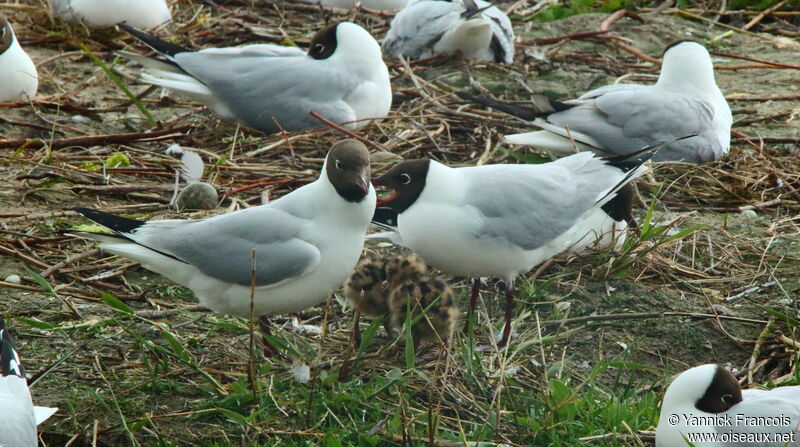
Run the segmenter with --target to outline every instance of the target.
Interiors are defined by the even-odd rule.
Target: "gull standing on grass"
[[[21,47],[8,20],[0,13],[0,102],[26,100],[35,96],[38,88],[38,76],[36,68],[30,57]]]
[[[0,317],[0,447],[38,447],[37,431],[36,426],[42,423],[56,412],[57,408],[33,406],[24,368],[17,353],[14,348],[12,337],[5,325],[5,321]]]
[[[142,222],[83,208],[75,209],[83,216],[109,229],[112,233],[79,232],[74,235],[102,242],[101,248],[111,253],[127,258],[192,290],[202,305],[220,313],[248,316],[250,303],[252,250],[256,250],[254,314],[261,315],[297,312],[323,302],[331,291],[340,287],[358,262],[363,246],[366,230],[376,204],[376,194],[370,183],[369,155],[365,146],[356,140],[343,140],[334,145],[327,155],[319,179],[267,204],[200,220],[166,220]]]
[[[698,136],[668,144],[653,157],[653,162],[678,161],[699,163],[717,160],[729,152],[732,117],[730,108],[715,81],[712,61],[706,48],[694,41],[681,41],[668,46],[663,54],[661,70],[657,83],[648,86],[628,84],[609,85],[588,92],[576,99],[563,102],[551,101],[543,97],[536,97],[535,110],[518,107],[460,92],[460,96],[528,120],[543,130],[527,133],[507,135],[505,141],[512,144],[529,145],[561,155],[573,153],[576,145],[579,150],[589,150],[604,155],[616,155],[634,152],[645,146],[691,134]]]
[[[628,156],[603,159],[592,153],[580,153],[548,163],[533,165],[502,164],[452,168],[430,159],[417,160],[400,163],[375,180],[373,184],[392,188],[396,193],[378,204],[398,212],[397,227],[401,241],[432,266],[452,275],[474,278],[499,276],[506,285],[505,325],[499,346],[505,346],[510,336],[515,278],[568,248],[586,236],[587,223],[600,208],[614,198],[623,186],[646,171],[642,164],[659,149],[655,146]],[[470,307],[471,312],[477,298],[478,286],[476,281],[473,286]]]
[[[148,29],[162,24],[172,19],[170,11],[165,0],[51,0],[54,13],[69,21],[82,21],[93,27],[108,27],[123,23],[140,28]]]
[[[164,57],[160,61],[125,51],[119,54],[144,65],[145,71],[141,80],[176,92],[209,106],[215,112],[224,118],[267,133],[307,129],[321,126],[320,121],[310,115],[312,111],[338,124],[354,129],[365,126],[372,119],[387,116],[391,105],[392,95],[388,70],[383,60],[380,46],[366,30],[354,23],[342,22],[325,27],[312,38],[308,53],[297,48],[270,44],[251,45],[235,48],[211,48],[194,52],[161,40],[124,24],[120,26]]]
[[[435,54],[452,54],[461,53],[465,58],[499,63],[510,64],[514,56],[513,31],[511,23],[506,14],[490,3],[483,0],[411,0],[408,5],[394,17],[382,46],[388,54],[396,59],[402,56],[413,59],[429,57]]]
[[[769,391],[757,390],[742,390],[736,378],[727,370],[719,365],[709,364],[689,369],[680,374],[668,387],[664,397],[656,433],[656,447],[732,447],[736,446],[759,447],[800,447],[800,386],[781,387]]]

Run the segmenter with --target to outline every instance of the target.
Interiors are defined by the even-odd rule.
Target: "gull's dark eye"
[[[400,182],[405,185],[409,184],[411,182],[411,178],[409,174],[405,173],[402,173],[399,178],[400,178]]]
[[[730,394],[726,394],[722,396],[722,401],[728,404],[732,403],[734,399],[732,395]]]
[[[336,161],[335,159],[335,165],[336,169],[341,169],[341,161],[337,159]]]
[[[313,45],[312,50],[315,53],[321,54],[324,50],[325,49],[324,45],[320,43],[317,43]]]

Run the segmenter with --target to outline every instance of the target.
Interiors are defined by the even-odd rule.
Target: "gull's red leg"
[[[513,285],[507,284],[505,292],[506,301],[505,306],[505,322],[502,337],[497,346],[498,348],[502,348],[506,346],[510,338],[511,330],[512,315],[514,302],[514,290]]]
[[[468,330],[469,323],[473,316],[475,307],[476,307],[480,289],[480,278],[474,278],[472,281],[470,300],[469,305],[467,317],[464,327],[464,331]]]

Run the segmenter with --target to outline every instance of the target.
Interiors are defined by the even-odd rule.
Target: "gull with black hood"
[[[474,278],[497,276],[506,283],[506,323],[500,345],[504,345],[509,339],[515,277],[569,248],[586,236],[587,222],[618,194],[619,190],[647,169],[642,165],[660,146],[647,148],[629,157],[602,159],[591,153],[580,153],[551,162],[537,165],[518,165],[504,164],[451,168],[428,158],[400,163],[375,180],[374,184],[395,189],[394,195],[378,204],[397,213],[397,231],[402,242],[432,266],[452,275]],[[473,284],[470,309],[474,306],[478,291],[478,281]]]
[[[668,387],[664,397],[656,433],[656,447],[687,447],[691,445],[698,447],[800,447],[800,386],[779,387],[769,391],[757,390],[742,390],[738,381],[728,370],[716,364],[705,364],[682,372]]]
[[[658,81],[652,85],[616,84],[597,88],[576,99],[560,102],[537,95],[532,108],[525,108],[463,93],[458,96],[517,116],[542,129],[538,131],[504,136],[507,143],[533,146],[561,155],[574,153],[576,148],[606,156],[632,153],[643,147],[693,134],[693,138],[676,140],[668,144],[653,157],[654,162],[677,161],[700,163],[716,160],[729,153],[732,118],[731,110],[715,81],[712,61],[706,48],[694,41],[680,41],[666,47]]]
[[[55,413],[57,408],[33,406],[32,400],[25,372],[14,346],[12,337],[7,328],[4,320],[0,317],[0,446],[7,447],[38,447],[37,429],[36,427]]]
[[[0,102],[27,100],[35,96],[38,88],[38,74],[34,63],[20,45],[8,20],[0,13]]]
[[[321,123],[309,113],[313,111],[333,122],[355,129],[362,127],[374,119],[386,116],[391,106],[392,96],[388,70],[383,60],[380,46],[366,30],[354,23],[340,22],[327,27],[315,34],[306,53],[298,48],[269,44],[250,45],[236,48],[212,48],[193,52],[125,25],[120,26],[159,53],[164,59],[159,60],[128,52],[119,53],[145,66],[143,81],[166,88],[205,104],[224,118],[267,133],[297,130],[319,127]]]
[[[256,315],[296,312],[314,306],[325,300],[329,292],[340,287],[356,265],[363,247],[366,230],[375,207],[376,197],[370,182],[369,157],[365,146],[356,140],[343,140],[333,145],[326,158],[322,172],[317,180],[267,204],[199,220],[136,221],[85,208],[75,209],[83,216],[110,229],[112,233],[79,232],[74,235],[103,242],[100,248],[134,261],[192,290],[203,305],[216,312],[244,316],[249,314],[251,280],[252,250],[256,250],[254,311]]]

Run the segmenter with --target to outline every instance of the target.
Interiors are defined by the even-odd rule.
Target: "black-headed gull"
[[[165,0],[51,0],[54,13],[69,21],[82,21],[93,27],[107,27],[123,23],[140,28],[149,29],[171,20],[171,14]]]
[[[586,235],[586,221],[617,194],[619,189],[647,170],[642,165],[658,148],[642,150],[630,158],[601,159],[592,153],[580,153],[548,163],[533,165],[517,165],[503,164],[456,168],[448,167],[433,160],[425,159],[400,163],[375,180],[373,184],[392,188],[396,193],[379,204],[383,207],[390,207],[398,213],[397,228],[402,242],[432,266],[453,275],[475,278],[498,276],[506,283],[506,323],[500,345],[505,345],[509,337],[515,278],[569,247]],[[473,302],[477,290],[473,288]]]
[[[251,250],[256,250],[254,311],[257,316],[295,312],[314,306],[325,300],[328,293],[340,287],[356,265],[363,246],[366,230],[375,207],[376,197],[370,182],[369,155],[365,146],[356,140],[342,140],[329,150],[319,179],[267,204],[200,220],[168,220],[141,222],[83,208],[75,209],[84,216],[109,229],[114,233],[75,233],[79,236],[101,241],[101,248],[134,261],[192,290],[203,305],[217,312],[245,316],[249,314],[251,279]]]
[[[625,242],[628,228],[637,226],[632,210],[634,191],[631,184],[625,184],[612,199],[596,210],[582,222],[582,227],[575,227],[576,240],[565,250],[567,254],[578,255],[591,251],[599,251],[613,247],[618,248]],[[388,206],[381,206],[376,209],[372,222],[385,231],[368,234],[366,239],[369,241],[405,247],[401,237],[397,230],[398,213]]]
[[[326,27],[313,37],[307,54],[298,48],[268,44],[252,45],[236,48],[212,48],[193,52],[161,40],[126,25],[120,26],[166,58],[162,61],[127,52],[119,53],[144,65],[145,69],[142,80],[172,90],[209,106],[222,117],[267,133],[321,127],[320,121],[310,115],[312,111],[334,122],[357,129],[369,123],[369,119],[385,117],[391,107],[392,96],[388,70],[383,60],[380,46],[366,30],[354,23],[342,22]]]
[[[413,59],[428,57],[434,54],[454,54],[459,53],[466,58],[507,64],[513,62],[514,50],[512,25],[506,14],[490,3],[483,0],[412,0],[393,19],[382,46],[388,54],[396,59],[402,56]]]
[[[656,447],[687,447],[691,445],[698,447],[800,447],[800,386],[781,387],[769,391],[755,390],[742,390],[736,378],[723,367],[713,364],[708,364],[689,369],[680,374],[668,387],[664,397],[656,433]]]
[[[7,447],[38,447],[37,425],[44,421],[57,411],[57,408],[39,407],[33,405],[24,369],[14,348],[12,337],[5,325],[5,321],[0,317],[0,374],[0,427],[0,446]]]
[[[668,144],[653,157],[653,161],[709,162],[723,157],[729,152],[732,117],[730,108],[715,81],[712,61],[706,48],[694,41],[680,41],[665,49],[660,75],[657,82],[649,86],[628,84],[608,85],[588,92],[576,99],[563,102],[544,101],[535,110],[518,108],[482,98],[464,94],[460,96],[503,110],[529,120],[533,119],[533,124],[543,130],[527,133],[507,135],[505,141],[512,144],[529,145],[559,154],[573,153],[577,149],[594,151],[602,155],[631,153],[645,146],[691,134],[697,136]]]
[[[35,96],[38,88],[38,76],[36,68],[30,57],[21,47],[8,20],[0,13],[0,102],[24,100]]]

